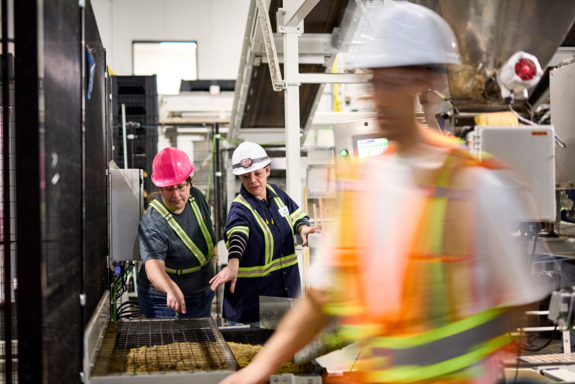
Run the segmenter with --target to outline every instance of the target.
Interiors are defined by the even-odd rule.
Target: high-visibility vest
[[[465,369],[481,361],[498,349],[512,341],[506,333],[513,328],[509,327],[510,314],[505,308],[494,308],[468,316],[434,324],[433,319],[448,319],[450,315],[433,311],[448,311],[452,304],[445,287],[446,279],[459,272],[449,268],[467,268],[475,256],[469,226],[462,224],[465,220],[446,221],[447,214],[452,218],[470,211],[469,198],[472,194],[474,185],[471,180],[459,179],[455,184],[452,179],[458,171],[470,166],[480,166],[492,169],[503,168],[494,158],[485,163],[478,163],[468,152],[452,147],[443,165],[433,179],[421,186],[427,191],[426,201],[415,239],[420,240],[412,245],[404,278],[404,308],[418,312],[405,314],[412,319],[421,318],[421,324],[402,325],[401,310],[389,322],[387,318],[372,317],[367,306],[360,268],[362,264],[362,251],[353,248],[359,234],[341,232],[337,247],[333,251],[334,265],[336,269],[337,287],[325,311],[339,318],[339,331],[341,336],[358,340],[362,346],[363,359],[358,367],[363,382],[382,383],[410,383],[443,378],[462,379],[459,375],[470,375]],[[446,231],[445,225],[459,225],[462,239],[454,245],[444,242]],[[343,200],[341,210],[342,214],[358,209],[353,190],[348,198]],[[429,284],[423,287],[422,275]],[[472,224],[474,219],[468,218],[467,222]]]
[[[182,269],[174,269],[166,266],[165,269],[167,273],[178,275],[190,274],[199,270],[207,264],[213,255],[214,245],[212,238],[204,221],[200,210],[194,198],[190,197],[189,203],[205,240],[208,250],[208,254],[204,255],[196,245],[189,237],[174,218],[169,210],[157,200],[154,200],[149,204],[160,213],[182,241],[197,259],[201,265],[195,267]]]
[[[238,195],[233,201],[243,205],[250,211],[264,235],[264,259],[265,263],[262,265],[246,267],[239,267],[237,278],[260,277],[265,276],[271,272],[297,264],[297,255],[293,253],[289,255],[275,259],[273,259],[274,239],[271,231],[269,227],[261,216],[242,195]],[[305,213],[299,208],[291,214],[284,216],[290,228],[292,228],[292,238],[295,243],[295,238],[293,232],[294,223],[301,218],[305,217]],[[237,232],[243,233],[249,238],[249,227],[236,226],[227,231],[228,238],[232,233]],[[270,185],[266,186],[276,195],[273,199],[280,210],[287,208],[281,199]]]

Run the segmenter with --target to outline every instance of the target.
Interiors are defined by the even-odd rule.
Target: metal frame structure
[[[277,10],[277,33],[273,34],[270,19],[270,0],[252,0],[249,10],[239,72],[230,125],[229,137],[235,141],[239,138],[242,130],[251,128],[242,126],[244,114],[253,85],[251,79],[254,67],[266,62],[269,66],[274,91],[284,93],[285,136],[287,165],[287,192],[300,206],[302,191],[300,157],[300,139],[306,135],[326,84],[331,83],[356,83],[368,81],[369,75],[343,74],[334,74],[330,73],[338,53],[348,49],[358,29],[361,12],[365,12],[365,8],[360,0],[347,2],[345,11],[338,27],[333,29],[331,33],[304,33],[304,21],[307,16],[321,0],[284,0],[283,6]],[[300,121],[300,88],[301,84],[319,84],[310,112],[305,121]],[[299,64],[319,64],[325,68],[326,73],[300,73]],[[282,80],[279,66],[283,62],[284,76]],[[268,128],[257,128],[263,131]]]

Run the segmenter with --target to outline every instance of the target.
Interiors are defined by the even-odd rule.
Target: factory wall
[[[250,0],[94,0],[92,2],[103,44],[106,49],[108,65],[116,75],[132,75],[132,41],[189,40],[198,42],[198,79],[235,79],[238,71],[246,21]]]

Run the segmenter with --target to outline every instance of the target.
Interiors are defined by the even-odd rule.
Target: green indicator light
[[[346,148],[342,148],[340,151],[340,156],[345,157],[346,155],[347,157],[349,153],[347,149]]]

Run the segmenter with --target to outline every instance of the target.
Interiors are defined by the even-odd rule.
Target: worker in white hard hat
[[[271,161],[266,152],[260,145],[252,142],[243,142],[235,150],[232,156],[232,172],[240,177],[242,184],[240,193],[232,203],[226,220],[225,237],[229,252],[227,266],[223,269],[210,281],[212,290],[225,283],[223,310],[223,317],[233,324],[249,324],[257,328],[259,321],[259,296],[265,296],[295,298],[300,296],[301,286],[297,256],[295,252],[295,234],[299,233],[306,246],[308,233],[317,232],[319,228],[310,226],[309,217],[287,194],[276,185],[267,182],[270,172]]]
[[[211,210],[201,191],[192,185],[194,167],[186,153],[176,148],[169,147],[162,150],[154,157],[153,164],[152,182],[159,188],[159,192],[151,202],[140,222],[138,231],[140,254],[144,263],[137,278],[138,290],[138,298],[142,313],[148,318],[201,317],[210,317],[214,292],[210,289],[209,280],[214,276],[217,257],[215,245],[215,236],[210,216]]]
[[[531,279],[520,246],[512,237],[514,220],[521,220],[522,213],[506,180],[508,172],[494,159],[479,162],[455,141],[422,126],[415,117],[416,98],[422,93],[445,83],[446,66],[458,63],[456,39],[447,22],[427,8],[404,1],[386,1],[370,21],[374,36],[360,51],[355,64],[371,70],[378,125],[393,146],[382,155],[369,158],[357,168],[355,177],[345,183],[336,230],[324,235],[326,240],[310,273],[310,291],[284,317],[271,337],[249,365],[226,379],[221,383],[262,383],[285,361],[314,338],[333,318],[337,318],[340,337],[355,340],[359,350],[348,364],[349,371],[331,378],[327,382],[353,383],[496,383],[498,373],[495,358],[512,340],[507,332],[515,328],[513,309],[543,298],[549,290]]]

